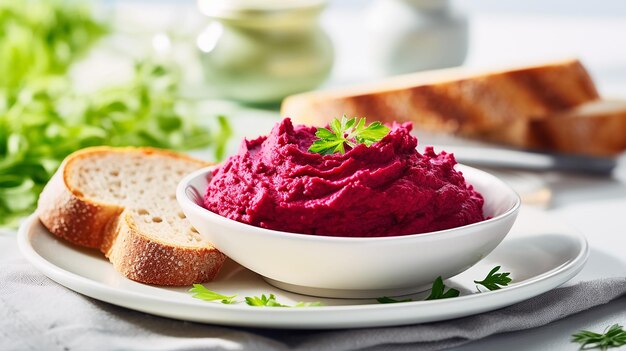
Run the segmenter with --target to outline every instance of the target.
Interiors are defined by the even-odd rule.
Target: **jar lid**
[[[198,7],[202,13],[210,17],[219,19],[244,20],[258,20],[264,17],[271,17],[273,22],[275,20],[280,20],[286,17],[295,18],[316,15],[326,6],[328,0],[197,0]]]

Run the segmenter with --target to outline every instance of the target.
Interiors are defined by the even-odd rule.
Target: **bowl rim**
[[[374,243],[402,241],[424,240],[434,238],[463,236],[469,229],[490,224],[494,224],[502,221],[514,214],[518,211],[521,205],[521,199],[518,193],[509,185],[495,176],[485,171],[465,165],[456,163],[455,168],[459,166],[462,173],[464,168],[495,180],[505,187],[514,198],[514,203],[510,208],[500,215],[481,221],[453,228],[442,230],[423,233],[376,237],[350,237],[315,235],[309,234],[288,232],[264,228],[245,223],[240,222],[224,217],[205,208],[199,205],[188,196],[186,190],[189,184],[192,180],[211,172],[216,168],[220,166],[219,164],[209,166],[195,171],[185,176],[179,183],[176,190],[176,197],[179,204],[183,209],[188,209],[201,216],[208,217],[209,220],[216,221],[228,227],[238,227],[257,232],[262,235],[268,235],[274,237],[296,240],[302,240],[320,242],[351,243]],[[204,196],[203,192],[200,196]]]

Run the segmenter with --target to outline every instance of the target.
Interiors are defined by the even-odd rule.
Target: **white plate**
[[[461,290],[461,297],[442,300],[381,304],[373,300],[355,300],[318,298],[286,292],[268,284],[259,276],[229,260],[215,282],[204,284],[208,288],[227,295],[238,294],[241,301],[246,296],[274,293],[280,303],[293,304],[299,301],[321,301],[323,307],[285,308],[253,307],[242,303],[232,305],[196,300],[187,292],[188,288],[171,288],[152,286],[133,282],[119,275],[99,252],[75,247],[52,236],[33,215],[21,226],[18,235],[19,246],[26,258],[48,277],[76,292],[113,304],[161,316],[190,321],[228,325],[275,328],[308,329],[350,328],[401,325],[445,320],[493,310],[533,297],[565,283],[581,270],[588,256],[588,247],[584,237],[551,221],[544,213],[535,210],[523,209],[509,236],[488,256],[470,269],[446,281],[446,285]],[[480,280],[497,264],[510,273],[515,282],[502,290],[477,293],[473,280]],[[425,298],[423,293],[409,296],[418,300]]]

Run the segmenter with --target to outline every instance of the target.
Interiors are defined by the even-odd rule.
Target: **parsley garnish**
[[[226,304],[231,304],[237,302],[233,300],[238,296],[236,295],[228,296],[220,294],[216,292],[209,290],[200,284],[194,284],[193,287],[188,291],[195,294],[192,297],[207,301],[212,301],[221,300],[221,303]]]
[[[263,294],[259,297],[257,296],[245,297],[246,304],[253,306],[278,307],[311,307],[322,306],[322,302],[299,302],[292,306],[282,304],[277,301],[274,294],[267,295]],[[192,297],[206,301],[216,301],[220,300],[221,303],[226,304],[233,304],[239,302],[234,299],[238,296],[236,295],[228,296],[209,290],[200,284],[194,284],[193,287],[188,292],[193,293]]]
[[[580,350],[595,349],[605,350],[609,348],[618,347],[626,345],[626,332],[623,327],[617,324],[614,324],[606,330],[604,334],[595,333],[590,331],[584,330],[572,335],[571,341],[577,343],[581,344]]]
[[[309,307],[322,306],[321,302],[299,302],[293,306],[285,305],[278,302],[274,294],[269,294],[269,297],[263,294],[259,297],[257,296],[249,297],[245,297],[246,303],[251,306],[262,307]]]
[[[474,283],[482,285],[491,291],[501,289],[501,286],[506,286],[513,280],[509,277],[510,273],[508,272],[496,273],[502,266],[497,266],[490,271],[485,279],[481,281],[474,281]]]
[[[290,307],[280,303],[276,301],[276,298],[274,294],[269,294],[269,297],[262,293],[261,297],[254,296],[252,297],[245,297],[245,300],[248,305],[252,306],[263,307],[261,306],[270,307]]]
[[[390,129],[379,122],[374,122],[365,127],[366,119],[353,117],[349,119],[344,115],[341,119],[341,121],[335,118],[329,124],[330,130],[326,128],[318,128],[315,135],[320,139],[314,141],[308,150],[310,152],[326,155],[333,154],[338,152],[345,153],[345,144],[352,148],[359,144],[364,144],[369,147],[374,143],[380,140],[389,133]]]
[[[431,290],[431,294],[425,300],[445,299],[446,298],[458,297],[461,291],[451,288],[447,291],[445,291],[446,286],[444,285],[443,280],[440,275],[434,282]]]

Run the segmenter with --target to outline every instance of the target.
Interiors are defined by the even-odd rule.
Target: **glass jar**
[[[324,0],[294,0],[290,1],[268,0],[245,1],[239,0],[198,0],[199,9],[212,20],[203,32],[198,36],[197,43],[206,80],[220,96],[250,103],[274,103],[291,94],[313,89],[323,82],[330,73],[333,60],[333,49],[329,38],[319,25],[319,15],[326,4]]]
[[[367,33],[371,43],[376,43],[368,48],[374,70],[383,75],[390,75],[408,73],[423,70],[457,66],[463,63],[468,50],[468,22],[466,17],[451,8],[449,0],[375,0],[369,8],[366,14]]]

